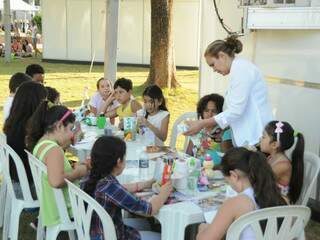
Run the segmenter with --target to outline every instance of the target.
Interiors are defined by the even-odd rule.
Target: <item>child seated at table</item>
[[[148,224],[148,221],[132,220],[122,219],[121,209],[123,209],[131,213],[146,216],[151,216],[157,213],[166,201],[172,189],[171,181],[163,185],[159,195],[152,197],[150,201],[140,200],[133,194],[146,188],[150,188],[154,180],[123,185],[119,183],[116,177],[122,173],[126,165],[125,155],[126,151],[126,143],[119,138],[107,136],[101,136],[94,144],[91,153],[91,162],[92,168],[88,179],[84,184],[84,190],[93,197],[104,207],[113,220],[116,232],[117,239],[135,240],[146,239],[160,239],[159,234],[142,231],[137,231]],[[103,229],[99,218],[94,214],[91,224],[91,239],[103,240]]]
[[[47,99],[52,103],[55,105],[59,105],[61,104],[60,101],[60,93],[54,88],[48,86],[46,87],[45,87],[48,93]]]
[[[116,116],[118,116],[121,122],[119,123],[121,123],[124,117],[129,117],[134,116],[137,111],[142,108],[141,104],[132,97],[132,90],[133,88],[131,79],[121,78],[114,83],[115,97],[120,104],[121,104],[116,110],[114,114]],[[120,124],[120,128],[122,128],[122,124]],[[111,115],[112,117],[112,112]]]
[[[295,133],[291,125],[288,122],[272,121],[266,125],[266,126],[261,139],[260,146],[262,152],[269,154],[268,161],[275,175],[276,180],[281,192],[292,204],[296,203],[300,196],[303,183],[304,173],[304,136],[300,133]],[[285,152],[293,147],[295,145],[291,156],[291,160]]]
[[[286,201],[282,197],[279,188],[278,188],[271,168],[268,164],[265,155],[259,152],[254,152],[242,147],[228,150],[222,159],[221,166],[222,171],[227,181],[235,191],[239,193],[237,196],[227,199],[221,206],[211,224],[200,224],[197,240],[219,240],[223,238],[231,224],[238,218],[247,213],[260,209],[282,205],[286,205]],[[240,240],[255,239],[253,229],[249,226],[242,231]]]
[[[7,118],[8,118],[13,101],[14,97],[19,86],[23,83],[27,81],[32,81],[32,79],[27,75],[23,73],[19,72],[11,76],[9,83],[9,88],[10,94],[3,105],[3,115],[4,123]]]
[[[67,207],[70,214],[72,217],[67,186],[64,179],[75,181],[88,174],[89,166],[84,164],[77,165],[73,170],[63,151],[66,149],[72,144],[77,134],[77,129],[75,123],[75,117],[71,110],[68,110],[65,106],[48,104],[50,101],[43,101],[32,116],[29,122],[29,126],[27,130],[27,140],[28,148],[33,154],[36,157],[46,165],[48,175],[42,177],[42,191],[41,196],[39,196],[42,222],[44,226],[53,226],[59,223],[60,219],[52,188],[62,188]]]
[[[209,127],[205,128],[196,136],[192,139],[197,139],[197,144],[190,140],[187,150],[188,154],[196,157],[204,161],[206,155],[209,154],[213,160],[215,164],[220,164],[221,160],[221,156],[218,154],[225,153],[228,149],[232,148],[231,130],[227,129],[223,130],[219,126],[215,127]],[[205,96],[200,99],[197,105],[197,111],[198,119],[209,119],[222,112],[224,102],[224,98],[220,95],[216,94],[210,94]]]
[[[161,88],[156,85],[152,85],[147,87],[146,87],[143,93],[144,109],[140,109],[137,113],[138,116],[140,116],[138,120],[140,127],[147,127],[146,131],[151,131],[148,135],[151,145],[163,146],[163,142],[167,139],[168,129],[170,114],[167,109],[165,99],[162,92]]]
[[[115,113],[115,109],[120,106],[120,103],[115,99],[115,95],[111,81],[103,78],[101,78],[97,81],[96,85],[97,89],[96,93],[92,96],[89,102],[90,111],[96,116],[98,116],[102,113],[106,116],[110,117],[114,117]]]

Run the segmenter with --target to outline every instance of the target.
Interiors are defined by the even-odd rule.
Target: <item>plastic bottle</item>
[[[140,153],[139,156],[139,168],[148,168],[149,166],[149,162],[148,155],[145,150],[144,148]]]

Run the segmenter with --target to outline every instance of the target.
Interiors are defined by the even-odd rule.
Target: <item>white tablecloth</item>
[[[161,224],[161,238],[164,240],[184,240],[184,236],[186,227],[191,224],[200,223],[205,221],[203,211],[197,205],[190,201],[187,201],[163,206],[155,217],[158,219]],[[127,165],[122,174],[116,178],[123,184],[138,181],[151,179],[155,174],[156,171],[160,171],[156,167],[156,161],[149,161],[149,168],[142,169],[137,167],[138,163],[137,161],[134,166],[134,160],[138,160],[138,156],[139,152],[144,146],[142,138],[138,136],[136,141],[126,142],[127,148],[127,153],[126,157],[127,161]],[[93,144],[98,135],[102,135],[104,131],[93,127],[83,126],[83,130],[85,133],[85,138],[83,142],[74,146],[73,149],[80,159],[83,160],[89,155]],[[210,192],[192,192],[196,197],[203,198],[216,195],[214,192],[208,191]]]

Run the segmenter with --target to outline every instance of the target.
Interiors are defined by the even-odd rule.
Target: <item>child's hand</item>
[[[165,197],[167,199],[172,191],[173,190],[172,183],[171,181],[167,181],[164,185],[163,184],[161,188],[160,195],[161,195]]]
[[[91,170],[92,167],[91,162],[91,158],[90,157],[88,158],[81,163],[86,166],[88,170]]]
[[[139,128],[141,126],[147,126],[149,123],[147,119],[143,117],[139,117],[141,118],[138,118],[138,124]]]
[[[78,165],[75,169],[75,171],[79,172],[78,173],[79,178],[83,177],[84,176],[88,175],[89,171],[86,165],[82,164]]]

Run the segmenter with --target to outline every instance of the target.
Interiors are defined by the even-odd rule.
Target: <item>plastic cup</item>
[[[100,129],[104,129],[104,128],[106,124],[106,117],[104,116],[99,116],[97,120],[97,127]]]

